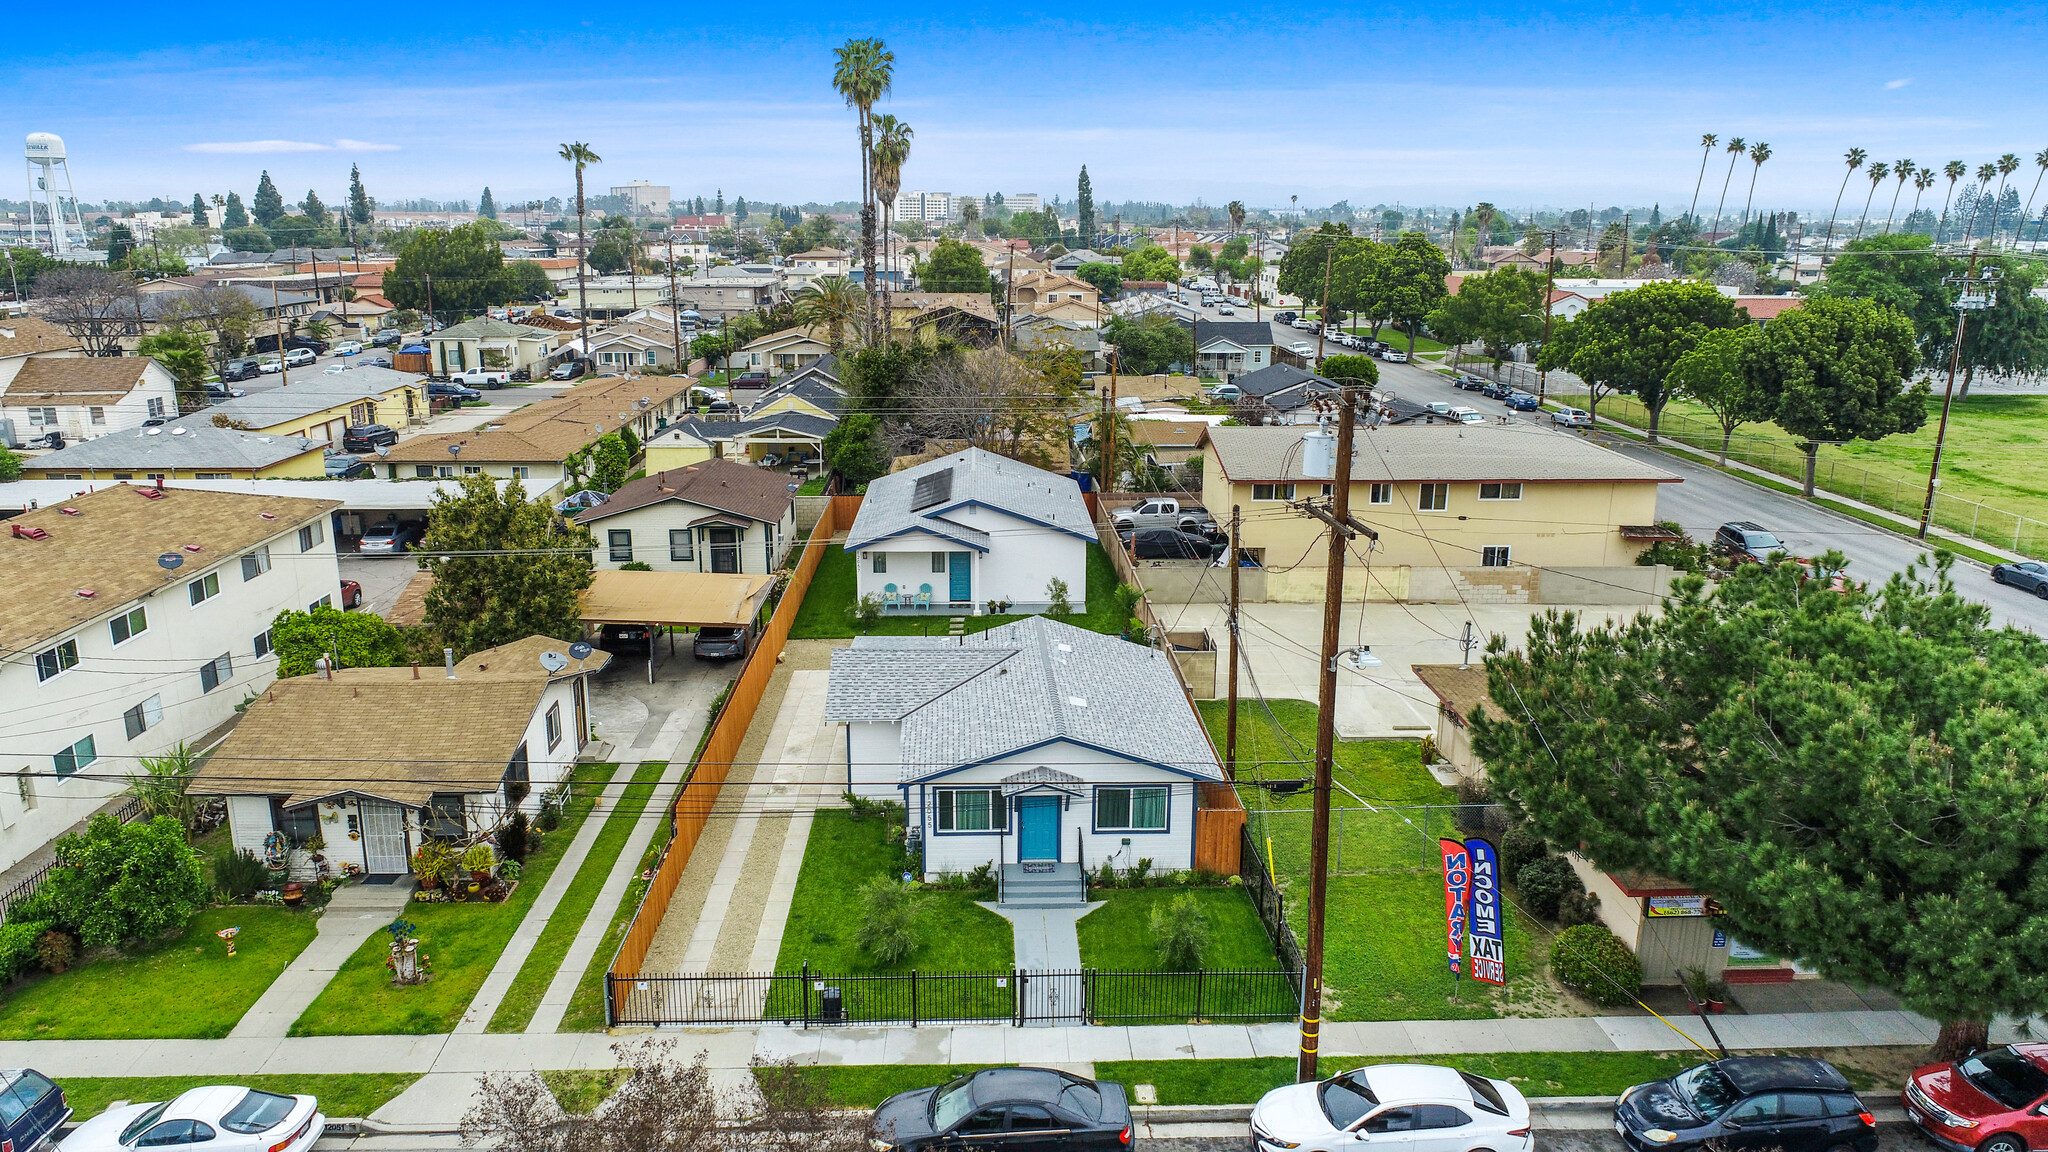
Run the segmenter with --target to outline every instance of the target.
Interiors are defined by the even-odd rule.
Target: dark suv
[[[730,659],[745,657],[750,645],[750,630],[744,626],[732,627],[704,627],[700,629],[693,643],[693,655],[699,658]]]
[[[229,361],[220,372],[220,380],[225,383],[229,383],[255,379],[261,374],[260,361],[254,358],[243,358]]]
[[[381,424],[354,425],[346,429],[341,445],[344,451],[357,453],[374,451],[377,447],[397,444],[398,437],[395,431]]]
[[[1761,1056],[1730,1058],[1699,1065],[1669,1079],[1632,1087],[1617,1100],[1614,1112],[1615,1129],[1633,1152],[1722,1148],[1773,1149],[1782,1152],[1832,1152],[1837,1149],[1876,1152],[1879,1142],[1873,1117],[1838,1070],[1821,1059],[1795,1057]]]
[[[1754,522],[1743,521],[1724,524],[1715,533],[1715,547],[1740,562],[1764,563],[1772,552],[1787,551],[1786,545],[1772,533]]]
[[[34,1152],[52,1140],[73,1115],[63,1090],[46,1077],[31,1069],[0,1069],[0,1144],[12,1152]]]

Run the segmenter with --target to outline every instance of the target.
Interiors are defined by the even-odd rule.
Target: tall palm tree
[[[1944,165],[1943,174],[1948,178],[1948,188],[1945,194],[1944,207],[1935,232],[1935,243],[1939,244],[1945,231],[1946,217],[1957,180],[1967,173],[1967,167],[1962,161],[1953,160]]]
[[[1248,212],[1241,200],[1232,200],[1226,207],[1226,212],[1231,222],[1233,238],[1241,231]]]
[[[2015,248],[2017,248],[2025,229],[2025,224],[2032,216],[2031,207],[2044,175],[2048,175],[2048,149],[2044,149],[2034,157],[2038,168],[2036,182],[2031,190],[2025,207],[2020,218],[2020,224],[2015,233]]]
[[[1845,155],[1847,170],[1842,184],[1838,189],[1838,196],[1831,214],[1827,235],[1824,243],[1822,260],[1826,261],[1826,254],[1831,248],[1832,231],[1839,212],[1839,206],[1849,179],[1867,158],[1867,152],[1860,148],[1851,148]]]
[[[2000,175],[1999,190],[1994,200],[1992,220],[1987,238],[1995,239],[1999,230],[2002,213],[2002,198],[2008,179],[2019,168],[2021,161],[2016,154],[2008,153],[2001,156],[1997,162],[1997,169]]]
[[[1703,149],[1702,165],[1696,180],[1696,187],[1692,202],[1688,209],[1687,218],[1691,220],[1697,205],[1698,194],[1703,184],[1704,173],[1709,158],[1713,149],[1718,142],[1718,136],[1714,134],[1703,134],[1701,138],[1701,145]],[[1693,223],[1696,229],[1696,219]]]
[[[1750,148],[1749,155],[1753,162],[1752,178],[1746,199],[1742,218],[1746,227],[1747,215],[1753,201],[1754,186],[1762,163],[1771,157],[1771,149],[1769,143],[1759,142]]]
[[[913,130],[891,114],[884,114],[875,118],[875,138],[872,150],[874,190],[884,213],[882,230],[884,263],[893,268],[889,255],[892,240],[893,203],[900,189],[902,166],[909,155]],[[885,338],[893,340],[893,317],[890,272],[885,270],[882,284],[883,300],[883,333]]]
[[[1867,174],[1870,181],[1870,190],[1866,197],[1866,206],[1859,218],[1857,233],[1855,239],[1859,240],[1866,224],[1876,188],[1889,174],[1889,166],[1883,162],[1878,162],[1869,168]]]
[[[1991,179],[1997,172],[1996,163],[1987,163],[1979,166],[1976,172],[1978,187],[1977,194],[1974,201],[1971,216],[1964,235],[1966,245],[1974,232],[1974,228],[1978,218],[1981,214],[1985,199],[1983,192],[1989,188]],[[1992,201],[1994,208],[1994,224],[1995,222],[1996,199]]]
[[[1708,232],[1710,238],[1717,232],[1722,209],[1725,205],[1726,193],[1735,163],[1745,153],[1746,143],[1741,137],[1733,137],[1724,150],[1730,155],[1729,169],[1724,178],[1724,185],[1714,221]],[[1711,238],[1708,243],[1716,243]]]
[[[1907,182],[1912,179],[1916,172],[1914,160],[1902,159],[1893,165],[1893,173],[1896,183],[1893,201],[1889,207],[1884,233],[1889,233],[1898,200]]]
[[[1925,191],[1935,183],[1936,175],[1930,168],[1920,167],[1915,174],[1913,181],[1917,192],[1906,225],[1910,231],[1912,219],[1917,215],[1918,206]]]
[[[890,91],[893,74],[893,56],[879,39],[849,39],[836,53],[837,63],[833,77],[833,87],[857,113],[862,181],[861,241],[869,336],[872,340],[874,320],[876,219],[872,185],[873,105]]]
[[[827,334],[827,343],[835,354],[843,348],[846,328],[852,326],[858,329],[864,305],[863,292],[846,276],[826,275],[798,291],[792,299],[795,320],[809,329],[823,328]]]
[[[585,358],[590,355],[586,281],[587,251],[585,243],[585,169],[588,164],[601,162],[601,158],[586,142],[563,143],[558,153],[559,158],[574,165],[576,184],[576,200],[578,251],[577,277],[578,281],[581,353]]]

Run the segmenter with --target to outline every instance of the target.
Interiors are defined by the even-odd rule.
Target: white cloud
[[[186,151],[220,154],[261,154],[323,152],[328,151],[367,152],[396,151],[400,146],[344,139],[338,139],[332,144],[285,140],[205,142],[185,146]]]
[[[1912,83],[1912,78],[1901,78],[1888,81],[1884,85],[1885,90],[1894,90],[1902,88]]]
[[[360,152],[378,152],[399,150],[399,145],[373,143],[346,139],[338,139],[334,146],[337,150]]]

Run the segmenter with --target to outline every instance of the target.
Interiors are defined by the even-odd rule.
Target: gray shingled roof
[[[902,721],[901,780],[919,780],[1063,739],[1207,780],[1223,779],[1215,754],[1162,652],[1041,617],[1032,617],[963,638],[858,637],[851,648],[834,650],[826,710],[827,721]]]
[[[213,427],[214,416],[225,416],[264,429],[340,405],[382,397],[384,393],[402,386],[424,387],[424,377],[367,365],[338,372],[300,372],[291,378],[291,384],[216,403],[173,422],[180,427]]]
[[[291,436],[272,435],[202,426],[174,426],[144,428],[114,433],[78,443],[24,462],[24,467],[38,472],[95,469],[133,469],[138,472],[178,469],[212,469],[231,470],[266,467],[311,451],[322,451],[324,442]]]
[[[1677,482],[1678,476],[1596,445],[1577,436],[1526,423],[1502,425],[1392,425],[1373,430],[1359,429],[1351,473],[1354,481],[1600,481]],[[1206,437],[1224,474],[1236,483],[1314,479],[1303,473],[1301,443],[1308,426],[1230,427],[1211,427]]]
[[[1078,487],[1070,478],[1046,471],[979,449],[972,448],[872,481],[844,547],[850,552],[907,532],[924,530],[959,540],[971,536],[985,542],[987,533],[960,516],[959,510],[968,505],[987,507],[1092,541],[1096,538]],[[930,508],[912,510],[912,493],[920,477],[949,469],[954,470],[950,499]]]

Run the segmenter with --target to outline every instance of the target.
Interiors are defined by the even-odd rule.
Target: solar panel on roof
[[[939,504],[951,497],[953,470],[948,468],[927,474],[918,478],[914,486],[911,511],[916,511]]]

